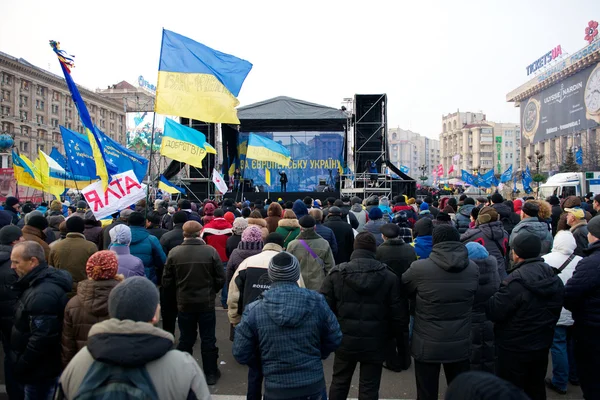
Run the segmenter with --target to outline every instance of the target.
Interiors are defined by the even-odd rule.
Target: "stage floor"
[[[249,200],[250,202],[254,202],[258,200],[265,200],[268,198],[276,202],[278,198],[282,198],[284,202],[290,201],[294,201],[298,199],[302,200],[304,197],[309,196],[314,199],[318,199],[322,202],[329,197],[340,198],[340,191],[335,191],[333,192],[257,192],[243,192],[243,199],[241,192],[230,192],[225,194],[225,198],[232,198],[238,201]]]

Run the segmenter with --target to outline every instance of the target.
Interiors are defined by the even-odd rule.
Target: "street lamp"
[[[539,193],[539,187],[540,183],[543,179],[544,178],[540,176],[540,164],[543,160],[545,156],[546,155],[542,154],[539,150],[536,150],[533,155],[531,155],[527,156],[527,157],[531,164],[531,162],[535,163],[536,169],[536,176],[532,179],[537,182],[538,191]]]
[[[417,168],[421,171],[420,181],[421,179],[423,185],[428,178],[428,176],[426,176],[427,168],[428,167],[424,164]]]

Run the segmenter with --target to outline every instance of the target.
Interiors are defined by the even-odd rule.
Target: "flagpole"
[[[155,128],[156,112],[154,112],[153,115],[152,127],[151,132],[150,151],[148,167],[148,183],[147,188],[146,199],[145,218],[147,218],[148,208],[149,203],[150,185],[152,181],[152,163],[154,148],[153,149],[154,144]]]

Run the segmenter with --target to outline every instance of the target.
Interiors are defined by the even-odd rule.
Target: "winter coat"
[[[267,227],[267,223],[265,219],[251,218],[247,218],[248,226],[248,227],[253,226],[257,226],[261,231],[262,240],[264,241],[268,235],[269,234],[269,230]]]
[[[562,213],[562,208],[558,205],[553,205],[551,210],[551,215],[552,233],[553,237],[557,232],[557,228],[560,217]]]
[[[364,210],[360,204],[353,204],[350,210],[350,213],[354,215],[356,218],[358,222],[358,226],[356,229],[359,233],[363,231],[364,229],[364,225],[367,223],[368,219],[368,213]]]
[[[10,342],[11,350],[9,356],[14,377],[17,382],[23,384],[30,384],[41,383],[59,376],[62,370],[61,355],[61,335],[64,310],[68,300],[67,294],[72,288],[72,279],[67,272],[48,267],[47,263],[42,263],[21,278],[13,286],[22,293],[17,302]]]
[[[247,306],[240,323],[236,328],[233,349],[234,358],[242,365],[256,365],[259,359],[264,377],[265,397],[281,399],[308,396],[318,393],[326,387],[322,361],[341,344],[342,336],[338,322],[322,295],[313,291],[300,288],[294,282],[274,282],[269,290],[265,291],[260,299]]]
[[[553,240],[551,232],[548,228],[547,224],[539,221],[537,217],[529,217],[521,220],[514,228],[510,235],[509,244],[510,248],[514,248],[513,244],[516,236],[524,231],[538,236],[542,242],[542,249],[540,255],[543,255],[549,253],[552,247]]]
[[[471,353],[470,360],[471,370],[484,371],[494,374],[495,368],[494,327],[492,322],[486,317],[485,310],[485,306],[490,297],[498,290],[500,283],[496,258],[488,253],[487,249],[479,247],[475,254],[470,254],[469,258],[476,263],[479,269],[479,286],[475,294],[475,298],[473,306],[471,332]]]
[[[479,272],[477,265],[468,259],[468,253],[464,245],[459,242],[448,241],[434,245],[429,258],[413,262],[411,266],[401,277],[410,298],[415,298],[415,315],[413,333],[411,344],[411,352],[415,360],[433,363],[449,363],[468,360],[470,356],[471,340],[472,307],[478,286]]]
[[[354,240],[354,233],[350,224],[342,217],[338,215],[329,215],[323,225],[324,226],[332,230],[337,242],[337,253],[335,256],[335,263],[339,264],[350,260],[350,256],[353,250]]]
[[[295,214],[298,220],[303,216],[308,214],[308,209],[306,205],[304,204],[302,200],[298,199],[293,204],[292,210]]]
[[[470,229],[461,235],[461,241],[464,245],[469,242],[475,242],[480,244],[485,247],[489,254],[493,256],[496,260],[499,274],[501,280],[507,277],[507,267],[506,263],[507,259],[508,244],[509,238],[508,234],[505,230],[501,221],[494,221],[485,224],[481,224],[472,229]]]
[[[433,247],[432,239],[432,235],[427,235],[423,236],[417,236],[412,244],[415,249],[418,259],[424,259],[429,258],[431,252]]]
[[[83,233],[86,239],[87,240],[93,243],[94,243],[98,248],[101,242],[102,232],[102,226],[99,226],[95,224],[97,223],[89,224],[86,223],[85,226],[84,231]]]
[[[160,240],[164,234],[165,234],[169,231],[158,226],[152,226],[145,229],[151,234],[149,235],[155,236],[160,242]]]
[[[162,284],[165,290],[176,290],[178,309],[182,312],[206,312],[214,310],[216,293],[224,287],[225,277],[221,260],[217,251],[199,238],[186,239],[183,243],[170,251],[165,267]]]
[[[233,252],[238,246],[241,241],[241,235],[232,234],[227,240],[226,245],[226,254],[228,258],[230,257]]]
[[[491,206],[497,211],[499,215],[499,219],[502,223],[504,228],[510,236],[517,223],[519,223],[518,218],[514,218],[515,213],[511,210],[509,206],[503,203],[496,203]]]
[[[90,328],[95,324],[109,318],[108,311],[108,297],[111,291],[119,282],[115,279],[94,281],[89,279],[80,282],[78,286],[78,291],[76,296],[69,300],[65,308],[62,335],[62,363],[65,368],[75,354],[86,345]]]
[[[12,250],[12,246],[6,245],[0,245],[0,333],[0,337],[3,343],[8,343],[10,339],[16,305],[20,292],[14,286],[18,279],[17,273],[11,267],[11,262],[10,257]]]
[[[145,270],[144,265],[141,259],[135,256],[131,255],[129,246],[116,244],[110,246],[110,250],[116,253],[118,261],[118,274],[122,274],[126,278],[134,276],[145,276]]]
[[[35,241],[43,247],[46,259],[48,261],[50,254],[50,248],[48,244],[45,240],[46,240],[46,235],[41,230],[25,224],[22,228],[23,239],[28,240]]]
[[[411,245],[404,242],[404,240],[395,238],[397,239],[389,239],[383,242],[382,245],[377,248],[376,257],[377,260],[386,265],[399,277],[404,273],[417,258],[415,250]]]
[[[262,206],[255,206],[254,210],[255,210],[259,211],[263,219],[267,217],[267,210]]]
[[[332,269],[320,289],[331,309],[338,319],[343,335],[341,344],[335,354],[345,359],[377,363],[385,360],[387,341],[389,337],[400,338],[408,330],[409,316],[406,296],[402,296],[400,280],[386,265],[376,260],[375,253],[362,249],[353,251],[350,262],[340,264]]]
[[[278,224],[278,229],[277,227],[276,232],[283,236],[284,240],[284,250],[288,246],[291,241],[295,240],[300,233],[300,226],[297,219],[281,219]]]
[[[227,240],[232,234],[232,225],[223,218],[216,218],[205,225],[201,233],[200,238],[204,240],[209,245],[216,249],[223,263],[229,260],[226,253],[226,246]]]
[[[159,240],[165,254],[167,256],[170,250],[184,242],[182,241],[184,240],[183,235],[183,223],[174,224],[174,225],[172,230],[165,233]]]
[[[334,232],[329,228],[318,222],[315,226],[315,230],[317,234],[326,240],[329,244],[335,259],[338,252],[338,247],[336,238]]]
[[[554,238],[552,252],[543,256],[543,259],[549,266],[558,270],[574,252],[577,246],[572,234],[567,231],[560,231]],[[562,281],[565,286],[572,277],[576,267],[582,258],[579,256],[575,256],[562,270],[558,275]],[[570,311],[563,307],[557,325],[562,326],[572,326],[574,322]],[[565,293],[568,288],[565,287]]]
[[[553,270],[540,258],[531,258],[517,263],[506,279],[502,281],[500,288],[489,300],[486,305],[486,315],[494,324],[495,342],[497,348],[514,352],[526,352],[549,349],[552,343],[554,334],[554,328],[559,318],[562,306],[564,286],[559,277],[555,275]]]
[[[574,252],[577,256],[584,257],[585,255],[584,250],[588,248],[588,234],[587,221],[582,220],[570,228],[570,231],[575,239],[577,247]]]
[[[275,243],[269,243],[265,245],[260,253],[246,258],[239,266],[233,275],[229,287],[227,303],[228,305],[228,317],[231,324],[236,326],[240,322],[245,306],[256,300],[264,291],[269,289],[272,283],[268,275],[268,267],[269,263],[273,257],[284,249]],[[298,281],[299,287],[304,288],[305,286],[301,274]]]
[[[241,263],[247,258],[261,252],[263,247],[263,242],[245,242],[241,241],[238,246],[232,253],[228,261],[226,271],[226,282],[228,286],[235,272],[238,268]]]
[[[166,260],[166,256],[157,238],[151,235],[144,227],[134,226],[130,226],[132,236],[132,240],[130,244],[130,253],[135,256],[141,259],[144,265],[146,276],[149,279],[154,283],[158,283],[159,279],[158,275],[162,270]]]
[[[11,214],[12,221],[11,224],[13,225],[17,225],[20,219],[19,214],[13,207],[6,207],[3,209]]]
[[[565,287],[564,307],[572,312],[575,325],[584,327],[588,327],[597,329],[600,328],[600,267],[600,240],[589,245],[588,249],[585,250],[586,257],[579,261],[571,278],[567,283]]]
[[[465,233],[469,228],[470,220],[470,216],[471,212],[475,206],[470,204],[466,205],[463,205],[460,209],[456,215],[456,222],[457,228],[460,234]]]
[[[282,217],[282,213],[280,208],[276,208],[270,207],[267,211],[268,216],[265,219],[265,220],[267,224],[268,232],[271,233],[275,232],[278,226],[278,222]]]
[[[65,270],[71,275],[73,282],[73,287],[70,294],[70,298],[77,293],[77,285],[79,282],[87,279],[86,266],[87,261],[91,255],[98,251],[95,244],[85,239],[84,234],[72,232],[67,234],[67,237],[56,244],[52,249],[48,260],[48,264],[58,269]]]
[[[326,276],[335,265],[334,257],[328,242],[317,234],[314,230],[309,228],[300,233],[297,238],[288,245],[287,251],[295,256],[299,260],[301,273],[307,289],[316,290],[320,289]],[[314,258],[300,241],[304,241],[307,246],[313,251],[318,258]]]
[[[157,393],[157,399],[200,399],[207,400],[211,398],[204,375],[197,362],[190,354],[173,349],[174,339],[171,334],[146,322],[135,322],[131,320],[110,319],[94,325],[90,330],[87,345],[74,357],[60,377],[56,400],[74,399],[89,369],[95,360],[100,360],[109,364],[127,367],[144,367]]]
[[[381,227],[387,223],[389,223],[383,219],[378,219],[376,220],[371,220],[365,225],[364,230],[374,235],[376,242],[377,246],[381,245],[383,242],[383,238],[380,231]]]

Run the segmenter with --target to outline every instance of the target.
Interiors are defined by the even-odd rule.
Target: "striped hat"
[[[280,281],[296,282],[299,278],[300,274],[300,266],[299,262],[295,256],[287,252],[283,251],[274,256],[269,263],[268,270],[268,276],[273,282]]]

